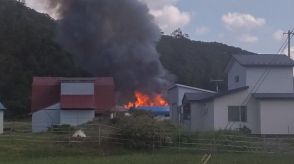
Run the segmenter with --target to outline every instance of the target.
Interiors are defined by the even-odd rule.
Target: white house
[[[4,126],[3,127],[4,123],[4,112],[6,109],[0,101],[0,134],[3,134],[3,128]]]
[[[259,55],[233,55],[226,68],[226,72],[228,75],[228,91],[223,93],[186,93],[183,99],[183,113],[182,117],[184,126],[191,131],[209,131],[225,129],[236,129],[244,127],[250,128],[253,134],[294,134],[294,102],[293,79],[293,71],[294,61],[285,55],[263,54]]]
[[[193,87],[188,86],[179,84],[175,84],[168,89],[168,100],[170,108],[170,118],[174,123],[178,124],[184,120],[181,119],[182,111],[182,101],[185,94],[186,93],[202,93],[215,94],[216,92],[204,89]]]

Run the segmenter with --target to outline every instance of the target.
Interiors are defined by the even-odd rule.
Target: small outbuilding
[[[65,125],[77,126],[91,121],[95,118],[95,114],[108,114],[115,105],[114,86],[113,78],[108,77],[86,78],[72,78],[50,77],[35,77],[33,81],[32,94],[32,132],[43,132],[53,125]]]
[[[0,134],[3,134],[4,120],[4,112],[6,109],[0,101]]]
[[[170,108],[170,118],[173,123],[178,125],[179,124],[184,121],[182,117],[183,113],[182,102],[183,99],[185,94],[187,93],[204,94],[204,95],[209,94],[215,94],[216,92],[209,90],[198,88],[180,84],[175,84],[168,89],[168,100]]]

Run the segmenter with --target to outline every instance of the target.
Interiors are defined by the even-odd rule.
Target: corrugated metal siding
[[[100,78],[96,78],[95,83],[95,85],[102,86],[113,86],[114,88],[114,81],[112,77],[98,77]]]
[[[55,85],[59,83],[59,79],[56,77],[34,77],[33,80],[33,84],[36,85],[41,85],[45,86],[44,85],[46,86],[51,85]]]
[[[95,100],[97,109],[97,113],[98,112],[106,110],[109,110],[115,106],[115,95],[114,86],[102,86],[96,85],[95,88]]]
[[[32,94],[32,98],[31,111],[34,112],[40,110],[56,103],[59,102],[60,96],[60,88],[58,80],[55,78],[41,78],[37,77],[33,79]]]
[[[61,95],[94,95],[94,83],[74,83],[76,82],[71,83],[65,82],[67,83],[62,82],[61,85]]]
[[[60,125],[65,124],[73,126],[76,126],[81,125],[87,123],[91,121],[95,118],[95,110],[61,110],[60,113]]]
[[[61,108],[64,109],[95,109],[95,100],[94,96],[63,96],[65,95],[61,96]]]
[[[97,108],[96,112],[101,112],[108,111],[115,106],[115,87],[113,78],[109,77],[104,77],[106,78],[97,78],[95,82],[95,96],[96,108]]]
[[[113,78],[105,77],[107,78],[95,78],[91,79],[81,78],[66,78],[66,81],[61,80],[65,78],[57,78],[55,77],[51,78],[35,77],[33,81],[32,92],[32,98],[31,111],[34,112],[45,108],[51,105],[55,104],[59,102],[61,103],[61,108],[72,109],[96,109],[97,112],[105,112],[109,110],[115,106],[115,90]],[[61,87],[60,85],[62,81],[66,83],[68,82],[72,83],[76,82],[81,83],[90,83],[92,80],[94,84],[95,82],[94,91],[95,91],[94,96],[84,95],[65,95],[61,96]],[[86,81],[82,80],[86,79]]]

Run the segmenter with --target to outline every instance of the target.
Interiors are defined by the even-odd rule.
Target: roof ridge
[[[287,56],[282,54],[264,54],[248,55],[242,54],[244,55],[236,54],[231,56],[233,57],[233,59],[241,65],[244,66],[259,66],[278,67],[294,67],[294,60]]]

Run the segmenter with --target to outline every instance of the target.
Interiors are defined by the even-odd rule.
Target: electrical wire
[[[269,66],[261,75],[259,79],[256,82],[253,87],[250,91],[250,93],[256,93],[263,83],[271,71],[271,69]],[[285,49],[287,46],[287,39],[282,45],[278,51],[278,54],[282,53]],[[249,102],[251,95],[252,94],[248,94],[244,100],[242,104],[242,105],[247,106]],[[270,61],[269,63],[271,64],[271,63],[275,61],[276,57],[275,55]],[[293,32],[294,32],[294,28],[290,31]],[[294,36],[292,34],[290,39]]]

